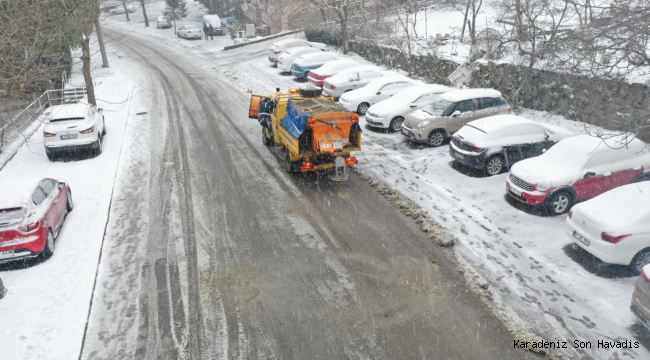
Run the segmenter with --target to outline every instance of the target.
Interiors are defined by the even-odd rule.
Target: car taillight
[[[512,110],[512,109],[509,105],[508,110],[509,114]]]
[[[573,214],[572,210],[569,210],[568,215],[569,218],[573,217],[572,216],[572,212]]]
[[[92,133],[94,130],[94,124],[93,126],[85,130],[79,131],[80,134],[85,134]]]
[[[334,84],[330,84],[330,89],[334,90],[335,88],[336,90],[336,86]]]
[[[313,163],[309,161],[304,161],[301,165],[300,172],[309,171],[313,170]]]
[[[345,162],[345,166],[357,165],[357,159],[355,157],[349,156],[351,157],[346,158]]]
[[[471,149],[473,152],[480,153],[484,151],[486,149],[484,148],[473,146],[472,146]]]
[[[601,239],[608,242],[615,244],[619,243],[619,242],[628,237],[632,235],[630,234],[622,235],[618,236],[614,236],[606,233],[607,232],[602,232],[601,235]]]
[[[52,137],[56,136],[56,133],[52,133],[44,132],[44,137]]]
[[[30,232],[36,229],[40,226],[40,221],[37,221],[29,224],[18,226],[18,230],[24,233]]]
[[[193,32],[191,31],[187,31],[188,34]]]
[[[272,52],[274,53],[272,54],[275,54],[276,55],[281,53],[281,50],[277,50]]]

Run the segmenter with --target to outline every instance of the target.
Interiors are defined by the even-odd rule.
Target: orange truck
[[[348,177],[346,168],[357,164],[357,159],[350,154],[361,149],[361,131],[358,115],[349,111],[329,97],[322,96],[319,88],[303,88],[275,92],[268,96],[252,95],[249,110],[249,118],[258,119],[260,115],[260,105],[264,99],[271,102],[270,127],[263,127],[262,134],[263,143],[268,146],[277,148],[283,155],[285,169],[289,172],[332,171],[331,179],[335,181],[346,181]]]

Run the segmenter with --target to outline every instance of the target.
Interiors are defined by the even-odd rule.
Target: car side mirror
[[[457,110],[453,112],[451,116],[452,117],[456,117],[461,116],[461,112]]]
[[[61,189],[66,185],[65,182],[58,182],[58,188]]]
[[[416,105],[418,104],[412,103],[410,104],[410,108],[414,108],[418,106]]]
[[[584,176],[584,180],[585,179],[592,177],[596,175],[596,173],[592,171],[587,171]]]

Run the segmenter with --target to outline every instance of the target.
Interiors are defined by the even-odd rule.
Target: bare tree
[[[122,5],[125,11],[126,21],[129,22],[130,22],[129,11],[129,9],[126,4],[126,0],[122,0]]]
[[[98,10],[93,20],[99,44],[101,54],[102,58],[102,67],[107,68],[109,67],[109,63],[105,46],[102,29],[99,19],[100,11]],[[98,7],[100,4],[101,0],[96,0]]]
[[[405,57],[406,63],[406,70],[410,76],[413,68],[413,61],[415,41],[417,38],[417,34],[415,30],[415,20],[417,13],[414,13],[416,8],[413,2],[409,1],[405,3],[400,3],[396,1],[391,5],[394,7],[393,14],[394,16],[383,19],[376,25],[376,29],[370,29],[369,32],[376,35],[378,40],[383,43],[395,48]]]
[[[139,0],[140,2],[143,14],[145,23],[145,27],[149,27],[149,23],[146,10],[145,4],[145,0]]]

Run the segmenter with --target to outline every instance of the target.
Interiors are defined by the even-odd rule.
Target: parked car
[[[67,183],[48,178],[17,178],[0,182],[0,186],[3,190],[0,194],[0,263],[16,260],[36,257],[41,254],[49,258],[54,252],[55,246],[54,242],[59,233],[68,212],[72,211],[73,205],[71,191]]]
[[[507,180],[506,191],[512,198],[529,205],[547,207],[551,213],[557,215],[565,213],[576,203],[594,197],[614,188],[634,182],[650,180],[650,150],[645,143],[635,138],[625,140],[624,136],[614,136],[603,139],[585,134],[564,139],[540,156],[524,160],[512,166]]]
[[[127,9],[129,13],[134,13],[137,9],[137,7],[133,5],[128,5],[125,11],[124,6],[118,6],[110,10],[110,15],[125,14],[126,12]]]
[[[639,276],[636,280],[632,297],[631,306],[631,310],[633,313],[648,330],[650,330],[650,265],[645,265],[639,275]]]
[[[359,66],[358,63],[351,59],[340,59],[333,61],[329,62],[316,69],[310,71],[307,78],[309,82],[317,86],[322,87],[324,83],[324,80],[336,74],[345,69]]]
[[[179,27],[177,31],[177,36],[180,38],[191,39],[189,38],[197,39],[201,39],[203,34],[201,29],[194,25],[184,25],[180,27]]]
[[[292,65],[291,70],[292,75],[298,78],[306,78],[309,71],[317,68],[328,62],[340,59],[339,58],[339,54],[332,52],[320,52],[316,53],[303,54],[297,57],[294,61]]]
[[[582,203],[576,205],[570,210],[565,223],[565,232],[575,243],[605,263],[624,265],[628,266],[633,273],[638,275],[643,267],[650,263],[650,182],[647,181],[626,185],[613,189]]]
[[[448,92],[442,95],[439,100],[412,113],[407,116],[402,126],[402,133],[408,141],[419,143],[426,143],[431,146],[440,146],[457,131],[470,121],[494,115],[511,113],[511,108],[502,97],[499,91],[491,89],[465,89]]]
[[[339,103],[351,112],[356,112],[360,115],[365,115],[369,107],[374,104],[387,99],[399,92],[409,87],[417,85],[424,85],[424,83],[418,80],[414,80],[399,74],[397,75],[385,76],[372,80],[365,87],[345,93],[339,98]]]
[[[283,72],[290,72],[294,60],[298,57],[302,55],[312,53],[325,51],[315,47],[305,46],[286,49],[278,58],[277,61],[277,68]]]
[[[408,114],[429,104],[438,99],[440,94],[453,90],[445,86],[433,84],[426,85],[419,85],[408,87],[387,100],[381,101],[371,106],[366,113],[366,123],[371,126],[378,128],[387,128],[393,131],[400,131],[401,125]]]
[[[273,43],[269,50],[269,61],[275,64],[278,60],[278,57],[285,51],[290,48],[301,47],[308,46],[317,48],[321,50],[326,50],[328,46],[322,43],[312,42],[302,39],[285,39],[280,41]]]
[[[222,28],[221,18],[217,15],[203,15],[203,22],[202,20],[203,25],[207,27],[212,24],[213,30],[213,35],[225,35],[225,33]]]
[[[101,154],[103,137],[106,133],[106,127],[103,113],[103,109],[99,109],[92,105],[83,103],[71,104],[53,106],[46,110],[44,114],[45,125],[43,129],[45,151],[49,159],[53,160],[56,154],[76,151],[87,150],[94,151],[96,155]]]
[[[368,84],[373,79],[387,75],[396,75],[396,72],[383,71],[378,67],[370,65],[363,65],[357,67],[346,69],[331,77],[325,80],[323,86],[323,95],[328,96],[333,96],[337,102],[343,93],[361,88]]]
[[[457,162],[476,169],[484,169],[486,174],[493,175],[501,173],[506,167],[510,167],[518,161],[540,155],[561,140],[576,134],[562,127],[533,121],[519,116],[511,115],[497,115],[469,122],[453,135],[449,144],[450,155]]]
[[[157,19],[156,24],[158,29],[165,28],[169,28],[172,26],[171,21],[164,16],[159,16]]]

